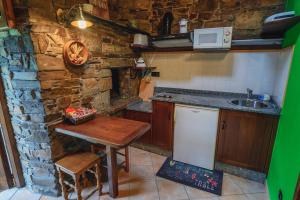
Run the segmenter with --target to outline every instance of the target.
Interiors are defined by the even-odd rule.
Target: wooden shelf
[[[259,50],[272,50],[281,49],[282,47],[282,39],[251,39],[247,40],[233,40],[232,43],[232,47],[230,50],[246,50],[252,51]],[[118,30],[133,34],[139,33],[144,34],[150,37],[152,36],[147,32],[131,26],[115,22],[111,20],[100,18],[88,12],[85,12],[85,16],[90,19],[96,24],[99,23]],[[171,52],[190,51],[194,51],[192,46],[183,47],[163,48],[150,47],[152,46],[148,47],[131,47],[137,52]],[[229,51],[229,50],[194,50],[198,52],[224,52]]]
[[[139,76],[142,78],[143,78],[148,74],[152,72],[152,71],[156,69],[156,67],[132,67],[130,73],[131,71],[130,76],[131,79],[136,79],[138,75]]]
[[[134,66],[112,66],[114,65],[110,66],[110,69],[114,69],[127,68],[132,68]]]
[[[114,21],[101,18],[98,17],[88,12],[84,12],[86,17],[87,17],[92,20],[95,24],[99,23],[116,29],[122,31],[124,31],[128,33],[133,34],[139,33],[144,34],[148,36],[150,36],[151,35],[147,32],[131,26],[122,24]]]
[[[132,67],[131,70],[141,71],[146,70],[154,70],[157,68],[155,67]]]
[[[233,40],[232,42],[232,46],[231,50],[268,50],[281,49],[282,47],[283,40],[282,38],[279,38],[275,39],[257,39],[239,40]]]
[[[204,50],[194,50],[192,46],[180,47],[159,48],[155,47],[139,48],[135,48],[134,47],[135,51],[144,52],[177,52],[190,51],[201,52],[205,52],[209,53],[214,52],[219,53],[217,52],[223,53],[221,52],[238,51],[240,50],[245,51],[258,51],[258,50],[262,51],[273,50],[277,50],[282,48],[282,45],[283,39],[250,39],[248,40],[233,40],[231,49],[227,50],[225,49],[217,50],[211,49],[213,50],[206,49],[208,50],[202,49]]]
[[[262,33],[261,35],[264,37],[283,37],[285,32],[297,24],[300,23],[300,16],[296,16],[288,18],[265,23],[263,24]]]

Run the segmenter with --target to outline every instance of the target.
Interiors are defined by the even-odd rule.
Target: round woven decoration
[[[64,59],[67,64],[74,66],[80,66],[84,65],[87,62],[88,58],[88,50],[83,43],[82,43],[78,41],[70,41],[66,43],[64,47]]]

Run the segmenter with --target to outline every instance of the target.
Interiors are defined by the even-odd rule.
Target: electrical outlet
[[[160,72],[152,72],[151,75],[153,77],[160,77]]]
[[[283,194],[281,188],[278,193],[278,200],[283,200]]]

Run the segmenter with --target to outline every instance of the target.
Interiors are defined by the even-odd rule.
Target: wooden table
[[[125,119],[121,118],[104,116],[97,116],[95,119],[79,125],[72,125],[64,123],[61,123],[55,126],[55,131],[59,133],[71,136],[82,139],[95,144],[101,144],[106,145],[107,157],[108,172],[109,186],[109,190],[110,196],[114,198],[118,196],[118,183],[117,160],[117,156],[116,151],[121,148],[128,146],[131,142],[140,137],[144,134],[151,128],[150,124],[142,122]]]

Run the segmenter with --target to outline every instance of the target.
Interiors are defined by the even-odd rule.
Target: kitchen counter
[[[141,101],[137,101],[135,102],[134,102],[130,104],[127,106],[127,110],[137,111],[142,112],[152,113],[152,104],[151,102]]]
[[[280,116],[281,109],[273,102],[272,103],[274,106],[271,108],[266,108],[260,109],[244,107],[231,104],[230,101],[235,99],[246,98],[247,94],[242,94],[222,92],[205,91],[191,90],[182,89],[164,88],[156,88],[154,97],[152,97],[152,100],[171,102],[173,103],[180,104],[196,106],[200,106],[213,108],[217,108],[233,110],[251,112]]]
[[[181,104],[195,106],[201,106],[205,107],[225,109],[241,111],[258,113],[270,115],[280,116],[281,109],[273,102],[271,103],[274,104],[273,108],[268,108],[258,109],[239,106],[234,105],[228,102],[235,99],[246,98],[246,94],[233,93],[221,92],[208,91],[190,90],[184,89],[162,88],[155,88],[155,95],[151,99],[153,100],[169,102],[177,104]],[[152,106],[151,102],[136,101],[130,104],[127,108],[129,110],[144,112],[151,113],[152,111]]]

